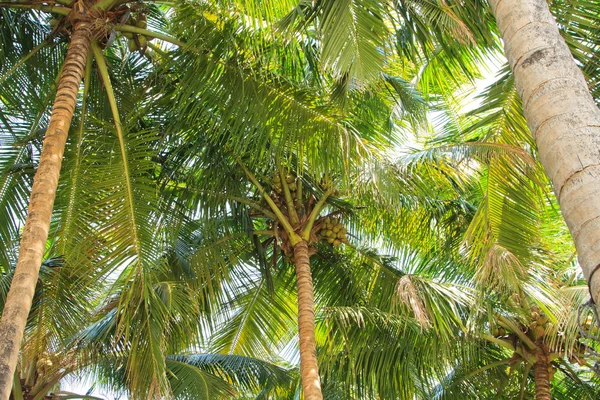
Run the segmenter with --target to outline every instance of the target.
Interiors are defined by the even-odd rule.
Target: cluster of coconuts
[[[335,218],[327,217],[322,220],[322,225],[320,225],[320,229],[318,230],[317,235],[319,239],[333,245],[334,247],[338,247],[342,243],[348,243],[347,234],[347,230],[339,220]]]
[[[298,186],[297,178],[292,175],[288,173],[285,177],[286,183],[291,193],[295,194]],[[276,173],[273,177],[273,189],[276,193],[281,195],[283,192],[283,186],[280,175]]]
[[[552,325],[547,316],[536,306],[531,308],[530,319],[529,332],[531,332],[531,336],[535,339],[541,338],[546,332],[552,328]]]
[[[598,328],[594,325],[593,320],[594,320],[592,316],[588,315],[584,321],[582,322],[581,326],[584,332],[590,335],[592,335],[597,336],[598,332]]]
[[[128,49],[132,52],[145,49],[148,43],[151,39],[143,35],[136,34],[128,32],[123,32],[123,36],[128,39]],[[129,19],[128,23],[142,29],[147,29],[147,21],[145,15],[141,15],[135,20],[131,18]]]
[[[302,184],[299,178],[289,173],[286,173],[285,178],[286,184],[289,190],[294,203],[294,207],[299,210],[303,205],[297,196],[297,192],[299,188]],[[280,175],[276,173],[273,178],[273,183],[272,187],[274,192],[280,197],[283,197],[283,186]]]
[[[52,367],[53,363],[50,359],[46,353],[42,353],[37,360],[36,365],[38,371],[45,371]]]
[[[506,330],[502,327],[495,327],[492,332],[491,332],[493,336],[498,338],[506,336],[507,334]]]
[[[530,316],[529,320],[530,322],[528,326],[521,325],[521,329],[527,332],[528,336],[534,340],[536,340],[544,336],[545,333],[550,330],[553,326],[548,317],[541,311],[539,307],[533,306],[530,312]],[[511,333],[506,331],[503,327],[495,327],[492,332],[492,335],[496,337],[501,337],[509,335]]]
[[[339,246],[343,243],[348,243],[347,230],[343,225],[340,220],[332,217],[319,218],[315,225],[315,231],[319,240],[325,241],[335,247]],[[297,195],[302,183],[299,178],[287,172],[284,177],[286,186],[288,187],[296,209],[302,209],[303,205]],[[272,180],[272,190],[279,198],[283,198],[284,190],[281,174],[275,173]],[[326,186],[323,182],[321,186]]]

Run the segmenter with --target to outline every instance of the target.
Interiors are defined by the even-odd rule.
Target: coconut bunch
[[[502,327],[498,327],[497,325],[491,332],[493,336],[498,338],[506,336],[507,334],[506,330]]]
[[[300,187],[302,184],[299,178],[289,172],[285,174],[285,181],[288,188],[295,207],[298,211],[304,208],[304,204],[302,203],[305,199]],[[285,206],[284,190],[282,182],[281,177],[278,173],[275,173],[272,180],[272,188],[275,195],[277,195],[273,197],[280,199],[280,205]],[[299,198],[298,193],[299,189],[302,196],[302,200]]]
[[[287,210],[287,206],[285,198],[285,186],[289,190],[291,199],[301,221],[310,214],[311,208],[317,200],[310,192],[302,190],[302,182],[299,178],[288,171],[284,174],[275,173],[272,178],[271,185],[272,191],[271,195],[275,202],[283,211]],[[343,243],[348,243],[347,230],[339,219],[334,217],[326,216],[316,220],[313,228],[312,233],[316,235],[316,240],[325,241],[335,247],[339,246]],[[331,184],[329,179],[324,179],[321,183],[322,188],[326,191]],[[261,206],[265,206],[261,201]]]
[[[285,177],[285,180],[291,194],[294,196],[298,187],[297,178],[291,174],[287,173]],[[273,190],[279,195],[283,195],[283,186],[280,175],[276,173],[273,177]]]
[[[131,52],[142,51],[146,49],[149,40],[153,40],[145,36],[132,33],[128,32],[123,32],[123,36],[128,39],[128,47]],[[142,14],[136,18],[130,17],[127,21],[128,24],[143,29],[147,29],[147,21],[146,16]]]
[[[544,335],[552,330],[553,326],[549,319],[537,306],[533,306],[530,311],[529,320],[529,325],[519,324],[520,329],[528,335],[534,341],[544,336]],[[511,333],[501,326],[495,326],[491,331],[492,335],[499,338],[511,335]]]
[[[536,306],[531,308],[530,317],[530,321],[528,333],[530,337],[535,340],[542,337],[545,333],[550,331],[553,327],[547,316]]]
[[[341,246],[341,243],[348,243],[347,234],[347,229],[343,225],[339,219],[329,217],[325,217],[318,226],[317,237],[321,240],[333,245],[335,247]]]

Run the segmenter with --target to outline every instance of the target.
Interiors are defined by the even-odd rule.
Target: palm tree
[[[596,228],[600,213],[596,199],[599,189],[597,180],[593,177],[598,169],[598,157],[594,144],[600,113],[596,103],[590,94],[587,82],[563,39],[546,3],[542,1],[526,1],[502,2],[494,0],[490,2],[503,40],[507,57],[515,78],[515,85],[522,100],[524,113],[536,143],[540,160],[551,180],[564,217],[574,239],[580,264],[590,286],[590,293],[594,302],[600,298],[600,281],[595,273],[600,262],[597,249],[598,241]],[[584,31],[588,22],[597,21],[597,14],[585,5],[572,5],[572,11],[584,17],[577,25]],[[592,43],[598,43],[596,39],[592,39]]]
[[[504,393],[508,396],[523,398],[533,392],[536,399],[552,399],[551,391],[555,393],[557,398],[595,398],[598,394],[583,382],[594,368],[588,363],[597,356],[594,349],[594,344],[578,333],[576,306],[585,298],[585,290],[583,286],[559,287],[551,275],[531,276],[532,282],[525,285],[524,289],[507,297],[496,293],[486,299],[488,303],[471,316],[472,320],[467,324],[474,329],[469,336],[471,342],[463,345],[475,347],[472,359],[457,352],[455,361],[450,361],[450,371],[430,393],[431,398],[461,398],[477,392],[482,398],[494,398]],[[580,384],[583,392],[573,397],[560,391],[569,379],[573,385]],[[584,326],[587,331],[591,328],[591,320]],[[557,372],[561,375],[562,380],[554,379]]]
[[[271,182],[260,182],[238,157],[237,162],[249,180],[258,191],[259,196],[264,198],[264,204],[255,199],[244,199],[244,194],[238,198],[229,194],[222,195],[220,191],[211,195],[249,205],[255,212],[253,218],[266,219],[264,227],[253,232],[267,237],[268,242],[273,244],[273,259],[276,263],[278,248],[286,256],[291,258],[295,266],[298,303],[298,326],[300,354],[300,373],[305,399],[323,399],[318,367],[315,333],[315,318],[314,292],[309,258],[315,252],[314,243],[320,239],[328,241],[335,246],[347,241],[345,228],[332,215],[321,217],[321,213],[335,191],[333,184],[327,177],[321,186],[309,181],[307,186],[303,180],[293,175],[290,169],[278,162]],[[256,246],[264,253],[263,244],[259,242]],[[265,266],[262,273],[269,274],[269,266]]]
[[[49,34],[19,60],[7,63],[15,58],[13,54],[3,53],[3,64],[12,66],[2,77],[3,81],[14,74],[31,57],[48,55],[42,51],[53,46],[54,36],[69,35],[68,47],[57,83],[56,96],[44,136],[44,143],[40,153],[39,162],[31,189],[28,217],[23,227],[19,257],[9,293],[5,302],[0,326],[2,351],[1,364],[0,393],[3,398],[8,398],[15,369],[23,333],[31,306],[49,231],[60,171],[68,133],[77,103],[81,79],[86,75],[84,93],[90,88],[92,52],[96,58],[99,71],[111,100],[114,96],[99,43],[111,42],[116,30],[126,29],[145,30],[126,23],[130,9],[113,1],[93,3],[67,1],[56,5],[36,5],[32,3],[2,3],[2,14],[5,21],[13,18],[16,14],[9,9],[37,9],[59,16],[51,33],[41,27],[41,35]],[[24,30],[3,30],[4,41],[12,43],[6,50],[18,48],[27,49],[29,41],[23,37]],[[112,100],[117,135],[123,136],[115,102]],[[6,128],[10,133],[18,121],[3,119]],[[34,14],[31,25],[38,27],[43,20]],[[19,109],[18,100],[13,98],[12,110]],[[46,109],[37,110],[43,115]],[[146,19],[140,14],[136,19]],[[18,87],[13,87],[13,91],[18,91]],[[55,50],[50,56],[57,55]]]

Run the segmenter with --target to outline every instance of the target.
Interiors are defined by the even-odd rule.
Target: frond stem
[[[300,205],[301,204],[303,203],[303,188],[302,179],[298,178],[297,181],[296,199]]]
[[[60,373],[55,378],[51,380],[45,385],[39,388],[33,388],[30,397],[33,396],[32,400],[41,400],[45,398],[53,387],[57,385],[63,377],[72,372],[73,372],[73,368],[68,368]]]
[[[509,350],[514,351],[515,351],[515,349],[510,342],[500,339],[490,335],[481,335],[480,338],[492,343],[496,344]]]
[[[274,236],[274,232],[273,231],[265,230],[255,230],[251,232],[255,235],[271,236]]]
[[[150,48],[162,57],[167,58],[168,56],[168,54],[158,46],[148,41],[147,46]]]
[[[235,196],[228,197],[232,200],[245,204],[269,217],[273,219],[277,219],[277,216],[272,212],[247,199],[247,198]]]
[[[306,225],[302,233],[302,238],[307,241],[309,240],[311,231],[316,220],[318,216],[322,210],[329,196],[334,192],[334,188],[329,188],[323,195],[315,205],[310,214]]]
[[[91,45],[92,50],[96,59],[96,63],[104,84],[115,123],[115,127],[119,142],[123,166],[124,177],[127,194],[127,200],[131,215],[132,230],[134,241],[134,248],[138,256],[141,255],[140,248],[139,233],[138,235],[136,222],[134,218],[134,210],[135,212],[133,191],[131,185],[131,178],[129,168],[125,142],[117,104],[107,67],[104,57],[97,43],[94,41]]]
[[[14,400],[24,400],[24,398],[20,379],[19,375],[19,369],[17,368],[14,375],[13,384],[12,397],[13,395]]]
[[[528,363],[527,363],[524,368],[523,378],[522,380],[519,400],[524,400],[524,398],[526,386],[527,379],[530,371],[532,367],[532,364]]]
[[[280,178],[285,199],[289,214],[292,225],[296,226],[299,222],[298,216],[294,205],[294,201],[291,195],[290,189],[288,184],[286,180],[286,173],[284,169],[278,161],[277,163],[277,167]]]
[[[499,323],[502,326],[506,329],[513,331],[521,340],[524,343],[531,349],[529,350],[537,349],[538,347],[518,326],[508,319],[501,315],[498,315]]]
[[[476,375],[489,369],[508,364],[511,362],[511,358],[505,358],[505,359],[497,361],[493,363],[489,364],[470,373],[463,378],[465,380],[469,379]]]
[[[170,36],[157,32],[152,31],[129,25],[123,24],[125,25],[116,26],[115,29],[116,31],[133,33],[135,34],[142,35],[147,37],[159,39],[173,44],[186,49],[195,50],[189,48],[189,46],[184,43]]]
[[[261,279],[260,284],[256,287],[256,291],[252,298],[251,303],[250,301],[251,306],[250,310],[246,310],[242,319],[242,320],[237,328],[236,333],[232,341],[228,354],[230,355],[234,354],[236,348],[243,330],[249,317],[249,315],[260,294],[262,287],[266,280]]]

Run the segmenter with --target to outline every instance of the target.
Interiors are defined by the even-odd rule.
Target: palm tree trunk
[[[321,386],[318,369],[318,365],[316,349],[315,328],[314,299],[312,279],[311,275],[309,258],[308,245],[306,241],[302,240],[294,246],[294,260],[296,268],[298,299],[298,317],[300,352],[300,366],[301,378],[304,395],[304,400],[322,400]]]
[[[535,390],[536,396],[536,400],[551,400],[550,385],[550,375],[549,373],[550,363],[547,350],[544,344],[540,344],[540,350],[537,351],[536,360],[533,367],[534,371]]]
[[[577,66],[549,10],[546,0],[489,0],[497,21],[508,60],[514,74],[516,87],[521,97],[527,122],[537,145],[539,158],[552,182],[562,212],[574,240],[580,264],[590,286],[590,291],[597,304],[600,300],[600,272],[594,274],[590,283],[590,276],[600,263],[600,181],[600,112],[590,93],[583,74]]]
[[[64,150],[70,125],[74,110],[92,36],[91,23],[84,21],[80,21],[75,24],[58,88],[50,120],[45,136],[39,164],[34,179],[26,222],[23,229],[18,260],[15,272],[0,321],[0,399],[8,399],[11,391],[12,383],[24,330],[30,309],[46,244]]]

